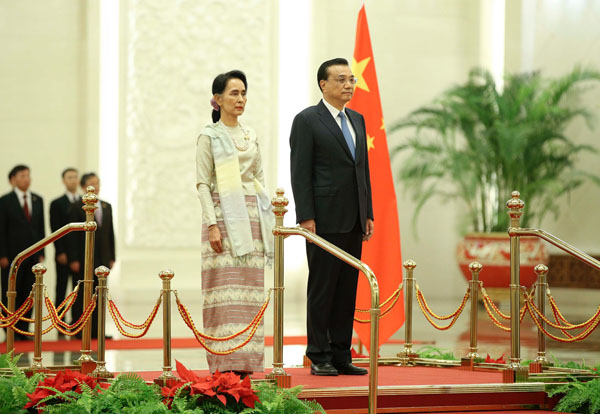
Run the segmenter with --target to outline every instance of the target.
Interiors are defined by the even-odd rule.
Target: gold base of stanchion
[[[94,370],[90,375],[91,376],[100,379],[105,379],[114,378],[114,374],[110,372],[106,369],[105,365],[103,364],[98,363],[96,368]]]
[[[463,357],[461,359],[461,368],[462,370],[473,371],[475,366],[475,358]]]
[[[83,374],[89,375],[90,374],[95,370],[97,366],[96,362],[92,360],[93,361],[85,361],[81,362],[80,367],[80,372]]]
[[[291,376],[288,374],[271,374],[266,374],[265,378],[275,380],[278,387],[283,388],[291,388]]]
[[[160,377],[153,380],[154,384],[156,384],[162,387],[167,387],[171,388],[173,387],[180,382],[181,382],[181,380],[175,377],[169,378],[164,378]]]
[[[518,368],[508,368],[503,371],[503,383],[511,383],[526,382],[528,379],[528,371],[527,367],[520,367]]]
[[[310,359],[305,355],[303,357],[303,366],[304,368],[308,368],[310,367],[312,363]]]
[[[404,349],[404,350],[397,354],[397,356],[399,359],[399,365],[402,366],[407,366],[411,364],[412,360],[419,357],[419,355],[413,352],[412,349]]]
[[[543,367],[542,363],[536,362],[530,362],[529,367],[529,373],[542,373],[543,371]]]
[[[31,367],[23,370],[24,373],[28,378],[37,373],[51,374],[49,373],[53,372],[47,368],[43,367],[44,368],[31,368]]]

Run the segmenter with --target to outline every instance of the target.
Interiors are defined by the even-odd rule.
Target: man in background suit
[[[115,239],[111,204],[98,199],[95,217],[97,224],[95,235],[93,268],[103,265],[112,268],[115,262]],[[68,258],[70,270],[76,275],[76,280],[84,280],[85,245],[85,232],[73,232],[68,239]],[[92,172],[83,175],[80,182],[83,193],[87,192],[87,186],[94,186],[96,196],[100,190],[100,181],[97,175]],[[72,205],[69,215],[69,222],[85,222],[84,202],[80,201]],[[83,312],[83,295],[84,287],[82,282],[77,299],[73,307],[73,321],[77,320]],[[92,337],[97,338],[97,307],[92,314]],[[97,278],[93,274],[94,288],[98,285]]]
[[[3,304],[8,305],[7,296],[10,264],[19,253],[45,237],[43,198],[29,190],[31,182],[30,169],[24,165],[17,165],[9,173],[8,179],[14,190],[0,198],[0,258],[2,293]],[[21,263],[16,278],[16,310],[27,298],[35,281],[35,277],[32,272],[32,266],[44,260],[44,251],[43,249]],[[16,324],[16,328],[28,332],[29,323],[21,321]],[[15,339],[20,340],[31,338],[21,334],[15,333]],[[31,317],[31,309],[24,317]]]
[[[73,168],[67,168],[62,173],[62,180],[65,187],[65,193],[51,202],[50,209],[50,223],[51,231],[54,232],[69,223],[69,213],[72,206],[81,199],[77,192],[79,182],[78,171]],[[70,279],[74,289],[75,283],[74,276],[68,265],[67,246],[67,236],[54,241],[55,251],[56,274],[57,272],[55,305],[58,306],[65,298]],[[59,337],[63,335],[59,333]]]
[[[356,80],[345,59],[338,58],[323,62],[318,71],[317,78],[323,97],[318,104],[305,109],[296,116],[293,122],[290,138],[291,152],[291,180],[296,209],[296,221],[303,227],[315,233],[359,259],[362,251],[362,242],[370,239],[374,229],[365,123],[362,115],[344,107],[352,97]],[[311,375],[366,375],[368,370],[352,365],[350,352],[358,275],[358,271],[315,245],[307,242],[307,254],[309,269],[307,300],[307,324],[308,344],[306,354],[311,360]]]

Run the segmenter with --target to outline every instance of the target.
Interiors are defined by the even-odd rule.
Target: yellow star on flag
[[[358,79],[357,82],[356,87],[364,90],[370,92],[369,88],[364,78],[363,73],[370,61],[372,57],[367,57],[359,62],[353,57],[352,65],[351,69],[354,75]]]
[[[368,151],[375,148],[374,143],[375,137],[367,134],[367,145]]]
[[[382,116],[381,123],[382,123],[380,129],[381,130],[385,130],[385,124],[384,119]]]

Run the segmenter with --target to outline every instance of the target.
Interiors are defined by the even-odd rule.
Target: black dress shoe
[[[311,369],[310,371],[312,375],[321,376],[337,376],[338,372],[334,366],[330,363],[328,362],[324,362],[326,363],[315,363],[311,364]]]
[[[340,375],[364,375],[368,374],[368,373],[367,369],[359,367],[356,366],[351,363],[344,363],[342,364],[336,364],[335,367]]]

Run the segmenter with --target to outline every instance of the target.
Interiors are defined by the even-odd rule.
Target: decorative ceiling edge
[[[445,385],[428,385],[406,386],[382,386],[378,387],[378,396],[391,395],[420,395],[443,394],[488,393],[529,392],[545,392],[545,383],[496,383],[494,384],[467,384]],[[368,396],[368,387],[335,387],[337,388],[305,389],[299,394],[299,398],[335,397]]]

